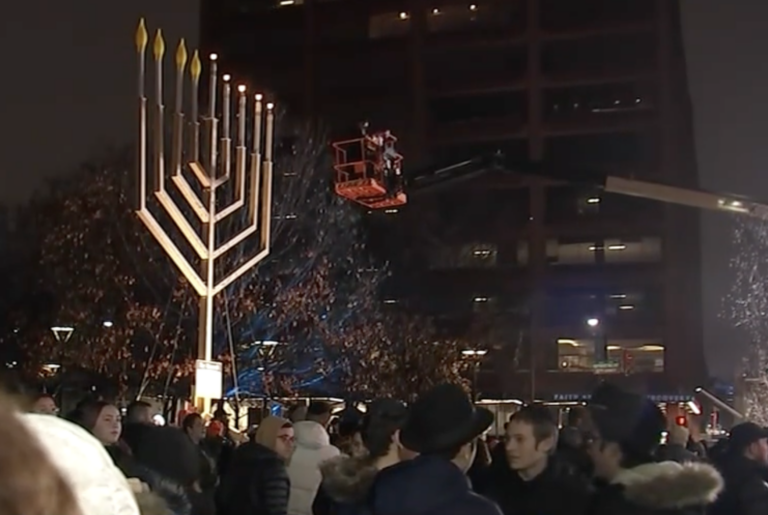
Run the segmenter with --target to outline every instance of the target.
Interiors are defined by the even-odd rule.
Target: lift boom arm
[[[643,198],[668,203],[715,211],[722,211],[754,217],[763,218],[768,217],[768,203],[753,200],[743,196],[675,186],[575,169],[556,168],[541,164],[525,163],[521,164],[509,161],[503,153],[497,152],[445,166],[434,167],[412,178],[408,183],[409,194],[447,186],[493,172],[509,173],[519,176],[537,177],[567,184],[580,184],[610,193]]]

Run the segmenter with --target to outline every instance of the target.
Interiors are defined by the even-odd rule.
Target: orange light
[[[687,426],[687,418],[684,416],[678,416],[675,421],[678,426],[683,426],[683,427]]]

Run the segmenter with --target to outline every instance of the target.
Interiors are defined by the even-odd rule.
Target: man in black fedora
[[[474,493],[465,474],[474,460],[476,440],[492,425],[494,417],[489,410],[474,407],[467,394],[457,385],[444,384],[434,388],[417,399],[410,407],[408,417],[400,432],[399,438],[401,445],[420,454],[412,460],[399,463],[380,472],[371,493],[369,507],[371,515],[501,515],[499,508],[492,502]]]
[[[692,513],[701,513],[715,501],[724,484],[718,472],[711,465],[696,463],[656,462],[655,457],[666,423],[665,416],[655,404],[644,396],[628,392],[608,383],[603,383],[594,392],[588,405],[589,419],[587,451],[594,465],[594,474],[606,485],[596,494],[588,515],[686,515]]]

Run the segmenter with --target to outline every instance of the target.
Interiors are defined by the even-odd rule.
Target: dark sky
[[[683,0],[684,30],[690,89],[694,105],[698,165],[701,187],[740,193],[768,200],[768,104],[765,99],[768,89],[768,2],[756,0]],[[734,277],[728,266],[735,250],[732,245],[733,219],[714,213],[705,213],[702,222],[704,321],[705,344],[711,373],[732,380],[745,337],[720,315],[727,310],[723,300]]]
[[[13,204],[23,201],[46,176],[64,173],[106,145],[118,145],[130,140],[134,119],[134,58],[132,38],[137,18],[146,15],[150,28],[162,26],[172,49],[178,37],[185,36],[195,47],[198,22],[198,0],[139,0],[125,1],[69,0],[61,3],[48,0],[12,0],[3,3],[0,19],[0,61],[4,70],[0,84],[0,111],[5,121],[0,144],[0,203]],[[682,0],[690,84],[694,103],[699,167],[702,187],[745,193],[768,199],[768,177],[765,170],[768,153],[768,71],[765,58],[768,47],[768,2],[757,0]],[[742,336],[717,316],[723,311],[722,299],[730,286],[731,220],[719,215],[707,214],[703,221],[705,341],[711,371],[722,377],[732,377]]]
[[[151,30],[162,26],[170,51],[174,50],[178,37],[187,37],[189,49],[198,44],[199,0],[141,0],[119,1],[77,0],[58,1],[46,0],[9,0],[0,6],[0,62],[3,68],[0,83],[0,108],[4,121],[0,143],[0,203],[16,203],[23,200],[40,184],[43,177],[67,172],[93,153],[101,151],[108,145],[123,145],[131,139],[135,116],[135,59],[133,37],[138,19],[144,15]]]

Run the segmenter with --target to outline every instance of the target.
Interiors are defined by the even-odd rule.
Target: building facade
[[[203,7],[203,48],[220,54],[223,64],[288,104],[294,112],[322,119],[337,131],[348,131],[364,119],[399,136],[408,174],[436,160],[459,159],[500,148],[514,159],[539,161],[686,186],[696,186],[697,178],[678,4],[668,0],[482,0],[478,1],[426,0],[209,0]],[[480,388],[486,396],[533,398],[566,402],[580,401],[599,379],[609,377],[673,402],[681,402],[706,376],[701,336],[700,264],[697,213],[684,208],[600,193],[580,186],[538,178],[499,175],[480,178],[452,187],[413,195],[405,208],[369,217],[377,244],[394,265],[394,279],[384,301],[431,312],[457,331],[478,332],[478,344],[489,351],[481,363]]]

